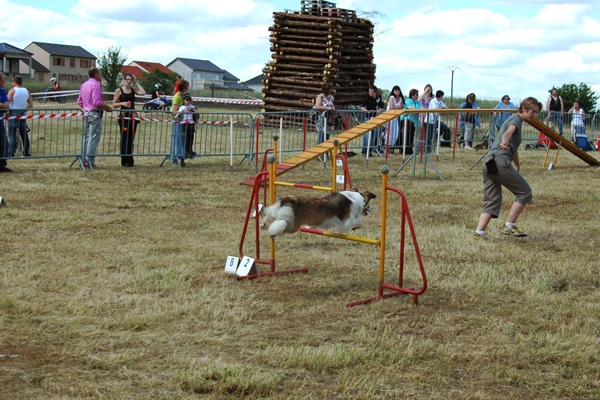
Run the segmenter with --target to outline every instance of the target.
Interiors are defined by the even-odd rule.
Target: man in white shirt
[[[13,88],[10,89],[7,96],[10,102],[9,116],[22,117],[26,115],[25,108],[33,108],[33,104],[32,97],[28,90],[22,86],[22,78],[17,76],[13,78]],[[26,120],[24,119],[11,119],[8,121],[9,135],[9,155],[14,158],[17,148],[17,133],[18,131],[23,143],[23,155],[27,157],[31,156],[30,150],[30,144],[29,137],[27,133]]]
[[[427,153],[432,151],[430,147],[434,141],[436,131],[439,117],[439,113],[429,113],[426,120],[427,124],[426,128],[427,134],[427,144],[428,148]],[[440,90],[436,91],[436,96],[429,104],[429,109],[446,109],[448,108],[443,101],[444,92]],[[440,130],[448,129],[445,123],[441,122],[440,125],[441,125]]]

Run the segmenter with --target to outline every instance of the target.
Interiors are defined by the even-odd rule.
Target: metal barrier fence
[[[83,126],[82,111],[78,108],[70,108],[52,109],[48,108],[38,109],[20,109],[10,110],[4,117],[8,144],[5,148],[7,153],[2,158],[20,158],[24,157],[31,158],[74,157],[81,156],[81,134]]]
[[[279,136],[278,149],[281,158],[283,153],[295,153],[304,151],[314,147],[322,141],[364,122],[367,112],[359,110],[341,110],[336,121],[331,122],[331,117],[326,113],[311,111],[279,112],[261,112],[254,115],[253,120],[253,126],[257,139],[252,154],[262,154],[273,145],[273,136]],[[358,148],[358,139],[351,143],[349,147]]]
[[[171,112],[162,111],[135,111],[135,133],[132,148],[122,144],[123,121],[130,122],[131,116],[120,117],[120,111],[103,114],[102,132],[96,155],[100,157],[120,157],[130,155],[136,157],[161,157],[172,162],[177,159],[216,156],[229,156],[233,166],[233,156],[240,163],[246,160],[250,164],[257,166],[261,159],[260,155],[272,146],[272,136],[279,136],[280,157],[285,153],[298,153],[313,147],[329,135],[334,136],[367,120],[370,114],[360,110],[340,110],[334,126],[328,128],[330,115],[312,111],[248,113],[199,113],[199,117],[195,124],[180,124],[182,132],[195,127],[192,139],[189,135],[178,143]],[[40,158],[63,157],[82,158],[85,153],[84,127],[83,112],[77,108],[36,108],[24,110],[26,117],[5,116],[8,142],[6,158]],[[427,114],[439,113],[439,127],[442,134],[437,135],[438,125],[431,140],[435,152],[438,156],[453,155],[457,148],[464,146],[465,132],[462,122],[467,114],[453,110],[417,110],[419,126],[415,127],[414,138],[407,137],[407,146],[411,144],[426,145]],[[391,122],[372,131],[370,144],[364,136],[348,142],[348,150],[367,153],[367,145],[372,154],[386,157],[388,136],[391,136],[389,150],[403,148],[407,118]],[[494,138],[497,132],[495,110],[480,110],[474,123],[473,146],[487,141],[489,134]],[[597,115],[585,115],[583,129],[588,140],[595,142],[598,136]],[[543,143],[538,132],[527,124],[523,124],[523,144],[535,146]],[[563,134],[568,138],[574,130],[572,126],[573,114],[563,113]],[[24,122],[28,130],[25,135],[15,134],[14,126]],[[547,122],[547,113],[543,112],[537,118]]]
[[[106,113],[103,121],[101,138],[96,156],[100,157],[147,156],[162,157],[171,161],[179,159],[209,156],[241,156],[250,160],[252,115],[242,113],[200,113],[197,122],[192,124],[181,123],[173,120],[172,113],[165,111],[140,111],[135,112],[134,116],[120,116],[120,112]],[[135,126],[133,148],[130,152],[124,142],[127,128]],[[173,127],[179,124],[177,132]],[[119,120],[126,121],[119,125]],[[131,124],[131,120],[135,120],[135,124]],[[174,145],[181,142],[181,146]]]

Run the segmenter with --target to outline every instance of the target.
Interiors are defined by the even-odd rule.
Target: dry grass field
[[[429,168],[427,180],[411,178],[408,167],[387,183],[406,193],[428,277],[428,288],[417,307],[407,295],[347,309],[346,303],[377,295],[378,249],[374,246],[301,233],[277,239],[277,269],[308,267],[310,272],[242,282],[223,272],[227,255],[236,255],[251,188],[238,183],[255,172],[249,165],[237,166],[231,175],[227,158],[193,160],[186,169],[158,168],[158,159],[138,159],[136,169],[120,169],[118,159],[98,159],[99,170],[69,169],[67,159],[10,161],[15,173],[0,176],[0,194],[8,204],[0,212],[0,399],[218,399],[241,398],[297,399],[600,399],[600,279],[598,273],[600,171],[561,151],[556,171],[542,169],[543,151],[521,152],[522,171],[534,190],[534,204],[526,208],[517,224],[530,235],[526,238],[505,237],[497,230],[506,217],[512,196],[506,191],[502,216],[490,224],[490,241],[476,241],[471,237],[480,213],[483,198],[480,168],[468,169],[481,153],[460,150],[454,163],[446,153],[436,164],[447,181],[441,182]],[[386,282],[397,282],[401,201],[390,193],[388,217]],[[372,158],[367,169],[361,157],[349,158],[353,185],[381,195],[381,159]],[[316,162],[282,176],[284,181],[329,186],[331,169]],[[380,199],[374,200],[374,211],[356,235],[379,238]],[[421,287],[412,245],[408,245],[406,286]],[[388,163],[394,173],[401,164],[401,156],[393,155]],[[308,194],[301,189],[278,188],[278,194]],[[269,254],[265,234],[262,255]],[[250,242],[245,252],[254,255]]]

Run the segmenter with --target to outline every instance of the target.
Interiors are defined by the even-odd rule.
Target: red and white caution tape
[[[191,100],[201,102],[209,102],[227,104],[250,105],[263,105],[263,100],[252,100],[236,99],[214,98],[197,97],[193,97]]]
[[[6,116],[0,119],[6,120],[10,120],[15,119],[15,120],[26,119],[37,119],[60,118],[82,116],[83,114],[79,112],[78,113],[58,114],[52,114],[34,115],[12,116]]]
[[[131,120],[140,121],[163,122],[171,123],[176,122],[180,124],[197,124],[220,125],[226,125],[231,123],[236,124],[241,124],[250,125],[243,121],[179,121],[156,119],[152,118],[136,117],[114,117],[110,116],[107,118],[112,119]]]

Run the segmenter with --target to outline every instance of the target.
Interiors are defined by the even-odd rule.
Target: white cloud
[[[545,6],[544,6],[536,16],[535,20],[542,24],[549,29],[557,30],[558,29],[571,29],[576,26],[581,25],[586,12],[588,8],[586,5],[578,4],[550,4]]]
[[[394,21],[391,25],[393,29],[394,35],[404,38],[419,38],[423,39],[428,38],[440,40],[442,42],[448,38],[460,38],[467,41],[476,37],[481,36],[482,32],[495,31],[508,27],[509,20],[500,14],[489,10],[479,9],[467,8],[459,10],[437,11],[429,13],[425,13],[417,12],[407,16],[401,20]]]
[[[536,0],[525,5],[520,1],[505,0],[500,8],[486,9],[489,0],[467,8],[449,9],[457,6],[448,2],[402,3],[385,4],[375,0],[340,0],[337,7],[358,10],[377,10],[388,16],[375,18],[377,36],[374,46],[374,55],[377,66],[377,85],[387,88],[400,83],[405,93],[412,87],[422,90],[425,83],[431,83],[435,88],[449,92],[451,72],[443,68],[453,64],[461,68],[455,75],[455,93],[465,94],[473,90],[480,96],[498,97],[507,93],[516,98],[533,93],[544,93],[548,85],[582,81],[592,85],[600,85],[600,21],[595,3],[551,0],[538,1],[539,11],[531,12]],[[119,46],[129,58],[166,64],[178,57],[207,59],[244,80],[257,76],[270,57],[268,28],[272,23],[272,11],[291,7],[280,0],[233,0],[227,3],[204,0],[187,3],[152,0],[104,1],[80,0],[66,15],[0,0],[0,5],[5,15],[11,16],[10,22],[0,26],[3,41],[22,48],[34,41],[80,45],[95,55],[104,54],[109,46]],[[519,10],[528,10],[527,18]]]

